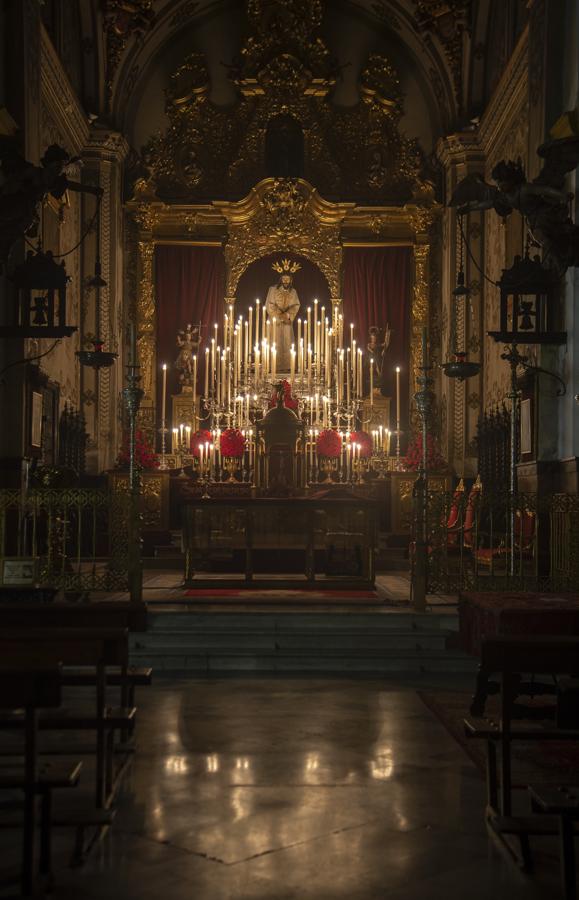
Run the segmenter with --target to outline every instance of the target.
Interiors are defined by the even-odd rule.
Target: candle
[[[216,345],[214,337],[211,340],[211,394],[213,394],[214,386],[215,360],[215,349]]]
[[[305,343],[306,347],[310,347],[311,325],[311,307],[307,307],[307,317],[306,336]]]
[[[275,347],[276,343],[276,334],[277,322],[276,317],[273,317],[272,324],[272,343]]]
[[[191,446],[191,430],[192,432],[191,426],[187,425],[185,429],[186,435],[186,445],[189,450]]]
[[[310,467],[313,471],[314,457],[314,447],[313,434],[313,430],[311,427],[309,432],[310,436]],[[311,481],[311,475],[310,478]]]
[[[180,435],[180,444],[184,443],[183,442],[184,425],[182,422],[179,427]]]
[[[196,398],[197,394],[197,355],[193,355],[193,390],[194,398]],[[164,414],[163,417],[164,419]]]
[[[370,360],[370,407],[373,408],[373,383],[374,369],[373,371],[374,361],[372,357]]]
[[[162,428],[166,427],[165,426],[166,414],[166,398],[167,376],[167,364],[163,362],[162,368],[163,372],[162,383],[162,416],[161,418],[162,422]]]
[[[209,348],[205,348],[205,378],[204,395],[206,399],[208,396],[208,390],[209,368]]]
[[[258,297],[256,300],[255,323],[255,345],[259,345],[260,318],[260,301]]]
[[[301,328],[302,322],[301,318],[297,318],[297,337],[296,346],[299,348],[301,340]],[[299,358],[298,361],[299,363]]]
[[[397,431],[400,431],[400,373],[401,369],[398,365],[395,370],[396,372],[396,427]]]
[[[266,335],[266,325],[267,311],[265,303],[262,308],[262,327],[261,332],[262,342]]]
[[[137,362],[137,327],[135,323],[130,323],[130,341],[129,364],[131,366],[136,366]]]
[[[296,355],[293,343],[290,352],[290,383],[294,384],[293,383],[295,376],[295,359]]]
[[[389,429],[386,430],[387,445],[387,449],[386,451],[388,456],[390,453],[390,441],[391,433]]]
[[[203,444],[200,443],[198,446],[199,452],[199,465],[200,473],[202,476],[203,472],[203,466],[204,468],[203,459]]]
[[[177,427],[172,428],[173,440],[173,445],[172,449],[174,453],[178,447],[178,436],[179,432]]]
[[[277,352],[275,342],[272,347],[272,378],[275,382],[276,376],[276,360]],[[275,324],[275,320],[274,318],[274,322]]]

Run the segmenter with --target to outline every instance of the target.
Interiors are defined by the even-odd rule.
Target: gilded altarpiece
[[[156,242],[222,245],[226,264],[225,306],[233,303],[240,277],[251,263],[273,252],[300,254],[318,267],[328,282],[335,315],[341,304],[343,247],[405,245],[414,247],[414,276],[411,294],[411,360],[410,397],[415,393],[422,327],[429,324],[429,285],[430,229],[439,210],[417,140],[407,138],[399,126],[404,112],[403,95],[395,68],[387,58],[370,53],[362,67],[358,87],[359,103],[343,108],[332,103],[332,92],[341,72],[320,34],[323,7],[319,0],[286,0],[282,15],[278,7],[260,0],[249,0],[247,8],[249,34],[229,74],[237,93],[235,104],[226,108],[212,104],[210,76],[204,55],[193,52],[170,76],[166,92],[167,129],[150,140],[143,152],[128,210],[136,226],[126,257],[134,260],[128,294],[136,297],[128,316],[138,324],[138,347],[145,394],[143,416],[153,407],[156,388],[156,325],[153,263]]]

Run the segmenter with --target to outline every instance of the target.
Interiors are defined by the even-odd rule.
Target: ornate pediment
[[[225,107],[211,103],[210,78],[203,55],[192,53],[171,77],[166,93],[166,111],[170,122],[166,131],[155,136],[143,150],[143,161],[150,176],[138,181],[137,193],[153,191],[164,202],[197,203],[214,199],[237,199],[247,195],[251,188],[265,178],[306,178],[322,195],[337,200],[364,202],[370,205],[409,201],[425,192],[421,174],[422,158],[418,143],[401,135],[402,96],[396,71],[385,57],[370,55],[359,78],[359,103],[346,108],[332,103],[332,91],[340,71],[318,33],[323,8],[320,0],[248,0],[248,16],[251,32],[229,74],[238,91],[235,104]]]

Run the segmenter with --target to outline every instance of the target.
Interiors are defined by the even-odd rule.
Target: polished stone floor
[[[139,750],[123,787],[117,823],[79,871],[59,867],[55,898],[130,900],[327,900],[338,898],[360,900],[527,900],[560,896],[555,847],[539,854],[537,875],[529,881],[490,842],[483,823],[484,784],[472,763],[420,700],[415,688],[433,686],[433,681],[280,678],[162,681],[139,694]],[[464,688],[465,681],[439,675],[436,683]]]

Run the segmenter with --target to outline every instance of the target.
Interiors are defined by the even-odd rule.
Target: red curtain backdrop
[[[407,432],[408,416],[410,341],[410,308],[412,253],[411,247],[384,247],[370,248],[345,247],[343,259],[343,293],[344,329],[346,333],[352,321],[355,325],[355,336],[364,349],[368,341],[368,331],[371,326],[376,326],[383,330],[388,323],[392,332],[390,346],[385,356],[381,389],[383,394],[392,398],[391,411],[391,429],[395,428],[395,366],[401,366],[401,428]]]
[[[210,341],[214,321],[222,324],[225,283],[225,267],[222,247],[214,247],[171,245],[157,245],[155,253],[155,278],[157,321],[157,362],[159,372],[163,361],[168,364],[167,390],[169,395],[176,393],[178,388],[178,375],[173,367],[179,352],[176,341],[177,332],[188,324],[201,324],[201,362],[198,372],[198,387],[204,387],[204,350],[208,337]],[[157,409],[161,409],[161,379],[158,372]],[[168,405],[167,418],[172,414]]]

